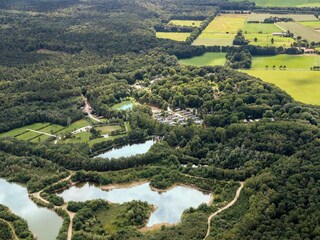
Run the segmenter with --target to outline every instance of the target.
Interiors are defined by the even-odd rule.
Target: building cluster
[[[176,109],[176,111],[168,111],[154,112],[153,116],[157,121],[171,125],[183,125],[187,124],[188,119],[191,119],[195,124],[199,124],[199,125],[203,124],[203,120],[198,117],[191,112],[184,110]]]

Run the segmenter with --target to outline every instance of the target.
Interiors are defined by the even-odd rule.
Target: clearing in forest
[[[202,21],[194,20],[172,20],[167,24],[170,24],[180,26],[195,27],[199,27],[201,25]]]
[[[212,66],[219,65],[224,66],[226,61],[226,53],[220,53],[208,52],[201,56],[198,56],[186,59],[183,59],[179,61],[182,64],[197,66],[204,66],[208,65]]]
[[[186,40],[190,35],[190,33],[180,32],[157,32],[156,35],[157,38],[169,39],[177,41],[186,41]]]

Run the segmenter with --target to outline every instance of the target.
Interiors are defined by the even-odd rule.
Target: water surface
[[[156,206],[157,208],[152,214],[146,226],[151,226],[155,224],[166,222],[167,223],[178,223],[184,210],[190,207],[197,207],[202,203],[208,203],[210,199],[210,195],[192,188],[180,186],[175,187],[166,192],[158,192],[151,190],[148,182],[140,185],[128,188],[122,188],[105,191],[92,184],[87,183],[78,186],[73,186],[59,195],[64,198],[65,201],[78,201],[83,202],[88,200],[101,199],[107,200],[114,203],[122,203],[134,200],[139,200],[148,202],[148,203]]]
[[[143,154],[147,152],[155,142],[153,140],[149,140],[145,142],[144,143],[130,144],[123,146],[119,148],[114,148],[108,151],[97,156],[98,157],[109,158],[109,159],[113,158],[128,157],[133,156],[139,154]]]
[[[63,220],[57,214],[50,210],[45,208],[41,208],[36,205],[33,201],[29,199],[27,190],[26,188],[14,183],[10,183],[3,179],[0,179],[0,204],[4,205],[10,208],[12,212],[26,220],[31,231],[37,238],[39,240],[54,240],[57,236],[62,225]]]

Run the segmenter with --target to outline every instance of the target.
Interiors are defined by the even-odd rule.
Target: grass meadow
[[[184,26],[197,27],[201,25],[202,21],[192,20],[172,20],[167,24],[170,24],[180,26]]]
[[[284,71],[276,70],[267,70],[254,69],[243,71],[250,75],[254,76],[263,80],[264,81],[274,84],[282,89],[292,96],[296,100],[305,103],[309,104],[320,105],[320,71],[311,71],[306,70],[300,71],[289,70]]]
[[[156,35],[157,38],[168,39],[174,40],[177,41],[186,41],[186,40],[190,35],[190,33],[178,32],[157,32]]]

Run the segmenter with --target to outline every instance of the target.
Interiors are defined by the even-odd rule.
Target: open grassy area
[[[118,125],[109,126],[111,125],[108,126],[96,127],[97,130],[102,132],[100,133],[103,134],[108,134],[112,132],[112,131],[121,130],[121,127]]]
[[[157,32],[156,35],[157,38],[169,39],[177,41],[186,41],[186,40],[190,35],[190,33],[176,32]]]
[[[56,124],[52,124],[47,127],[41,129],[41,132],[44,132],[49,134],[53,134],[63,129],[64,129],[64,127],[60,125]]]
[[[24,133],[27,132],[27,129],[37,130],[45,127],[51,124],[47,123],[33,123],[35,124],[28,125],[20,128],[16,128],[7,132],[3,133],[0,134],[0,137],[7,136],[11,137],[15,137],[16,136]]]
[[[320,72],[307,70],[303,71],[291,71],[269,70],[263,70],[254,69],[250,70],[243,71],[251,75],[257,77],[267,82],[272,83],[276,85],[285,91],[289,94],[295,99],[304,103],[311,104],[320,105]]]
[[[29,131],[27,131],[27,132],[16,137],[17,139],[21,140],[25,140],[27,141],[36,137],[41,136],[41,134],[35,132]]]
[[[243,32],[248,34],[253,33],[260,33],[267,34],[265,33],[271,34],[274,32],[281,32],[281,29],[274,24],[270,23],[271,24],[263,23],[246,23],[243,27]]]
[[[307,27],[299,23],[293,22],[280,22],[276,24],[284,30],[288,30],[291,32],[296,36],[300,36],[304,39],[308,40],[309,42],[316,41],[314,42],[319,42],[320,40],[320,33],[309,27]]]
[[[277,68],[282,65],[282,66],[286,65],[287,70],[310,70],[310,67],[316,66],[320,66],[320,56],[318,55],[291,55],[284,54],[280,55],[272,56],[257,57],[253,57],[253,60],[252,69],[265,69],[267,64],[268,65],[270,70],[274,64]]]
[[[257,3],[255,4],[258,6],[279,7],[320,7],[320,3],[319,0],[285,0],[281,1],[277,0],[252,0],[251,2]],[[235,1],[242,1],[240,0],[232,0]]]
[[[291,47],[291,44],[295,42],[295,40],[291,38],[285,37],[275,36],[271,36],[271,34],[266,34],[253,33],[249,34],[244,34],[245,38],[250,41],[250,45],[262,46],[266,46],[281,47],[279,46],[286,47]],[[271,40],[273,37],[274,42],[272,44]],[[257,41],[254,41],[256,37]]]
[[[312,14],[283,14],[265,13],[251,13],[248,18],[247,21],[256,21],[263,22],[264,20],[265,19],[271,17],[287,18],[291,18],[295,21],[299,22],[306,21],[315,21],[318,19]]]
[[[91,123],[85,119],[80,119],[82,120],[79,120],[71,124],[67,127],[63,128],[61,131],[57,132],[58,135],[65,134],[63,133],[71,132],[77,129],[87,126],[91,125]]]
[[[215,65],[224,65],[226,61],[226,57],[225,59],[226,54],[224,53],[205,53],[204,55],[190,58],[188,59],[183,59],[179,61],[182,64],[197,66],[201,66],[210,65],[214,66]]]
[[[202,21],[192,20],[172,20],[167,24],[170,24],[180,26],[185,26],[196,27],[201,26],[199,25],[203,22]]]
[[[216,17],[204,30],[200,35],[193,43],[193,45],[202,45],[211,46],[215,45],[226,46],[232,45],[233,40],[238,30],[242,29],[244,25],[248,15],[244,14],[225,14]]]
[[[320,29],[320,21],[318,20],[316,21],[312,21],[300,22],[300,24],[301,24],[308,27],[316,29]]]

